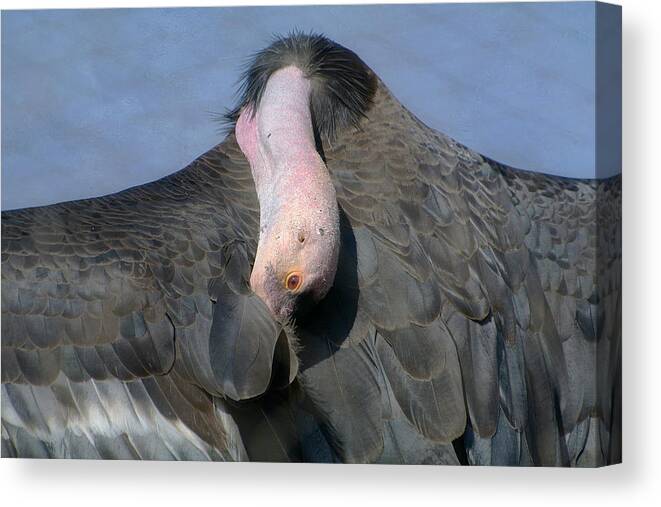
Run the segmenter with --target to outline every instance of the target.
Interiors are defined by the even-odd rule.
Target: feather
[[[377,338],[377,350],[396,399],[407,418],[425,437],[437,442],[450,443],[456,438],[463,434],[466,424],[466,415],[464,407],[460,370],[456,354],[452,349],[448,350],[449,358],[444,363],[442,370],[430,380],[417,380],[408,376],[403,370],[391,348],[382,337]]]
[[[311,403],[312,409],[325,437],[329,442],[334,452],[345,462],[358,463],[372,462],[381,455],[383,448],[383,429],[381,399],[378,368],[372,340],[364,339],[354,347],[340,348],[324,338],[305,333],[304,329],[298,329],[299,339],[303,345],[300,353],[301,367],[299,378]]]
[[[211,289],[211,296],[220,302],[215,305],[208,343],[201,339],[197,344],[199,355],[205,361],[200,366],[211,369],[214,380],[220,393],[234,400],[243,400],[263,394],[269,386],[275,348],[280,332],[263,302],[254,295],[247,296],[235,293],[226,285],[217,282]]]

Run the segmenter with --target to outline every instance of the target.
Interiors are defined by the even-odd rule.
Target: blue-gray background
[[[2,209],[9,209],[105,194],[146,182],[179,169],[222,139],[209,113],[232,105],[240,66],[251,53],[267,44],[271,35],[285,33],[295,28],[319,31],[357,52],[382,78],[398,98],[424,122],[488,156],[515,167],[574,177],[607,176],[619,171],[619,157],[611,157],[612,167],[595,168],[595,4],[582,3],[478,4],[108,10],[20,11],[2,13]]]

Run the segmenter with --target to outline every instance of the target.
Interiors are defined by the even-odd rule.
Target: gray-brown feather
[[[258,206],[248,166],[232,136],[185,169],[165,179],[108,197],[3,213],[2,294],[3,454],[41,456],[243,459],[303,459],[457,463],[452,441],[461,438],[471,464],[600,465],[619,460],[620,292],[619,178],[599,182],[575,181],[521,172],[498,165],[422,124],[379,83],[370,108],[355,128],[349,125],[321,146],[344,215],[342,250],[334,289],[315,311],[316,321],[296,322],[286,340],[246,287],[258,235]],[[266,396],[237,404],[226,401],[257,397],[269,389]],[[108,439],[123,443],[111,452]]]

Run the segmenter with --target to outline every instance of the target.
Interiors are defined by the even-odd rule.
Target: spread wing
[[[600,183],[564,180],[510,170],[488,160],[419,123],[380,84],[372,111],[360,130],[342,133],[323,153],[335,181],[342,212],[342,249],[335,286],[306,322],[284,333],[246,286],[257,238],[258,206],[249,169],[232,137],[184,170],[163,180],[107,197],[3,214],[2,265],[2,455],[208,459],[243,459],[417,463],[532,464],[555,465],[602,464],[619,460],[620,297],[619,178]]]
[[[569,384],[576,401],[573,414],[569,414],[570,425],[578,424],[569,443],[575,456],[587,447],[589,438],[594,438],[598,446],[598,454],[587,453],[583,458],[586,463],[596,464],[619,461],[621,450],[620,434],[621,382],[621,176],[591,181],[579,181],[499,168],[506,179],[515,203],[531,217],[531,227],[526,237],[526,244],[536,259],[546,299],[552,311],[568,365]]]
[[[290,414],[265,402],[229,405],[224,399],[242,400],[262,394],[269,387],[275,355],[288,380],[296,374],[296,359],[264,305],[246,289],[258,223],[258,207],[249,170],[235,144],[229,143],[204,155],[186,169],[162,180],[106,197],[2,213],[2,439],[4,456],[170,459],[291,459],[297,451],[288,430]],[[243,444],[241,432],[254,431],[276,434],[256,448]],[[234,422],[240,417],[241,429]]]
[[[473,463],[562,465],[616,461],[617,443],[606,440],[614,420],[619,351],[619,303],[618,182],[589,183],[526,175],[503,168],[424,126],[401,106],[381,85],[375,99],[376,107],[361,129],[337,140],[325,154],[351,234],[343,239],[343,253],[336,285],[324,312],[332,312],[333,304],[354,309],[348,323],[316,331],[302,341],[316,345],[301,356],[301,376],[310,392],[325,434],[343,458],[352,461],[374,459],[395,445],[401,461],[411,436],[393,437],[393,425],[412,429],[428,443],[455,450],[458,459]],[[595,239],[611,245],[597,256]],[[600,207],[600,200],[615,197],[606,211]],[[596,441],[593,427],[606,429]],[[431,458],[442,462],[443,451]]]

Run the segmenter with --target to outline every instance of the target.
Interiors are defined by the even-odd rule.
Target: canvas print
[[[596,467],[621,462],[621,11],[616,5],[581,3],[473,4],[4,11],[2,20],[2,457]]]

